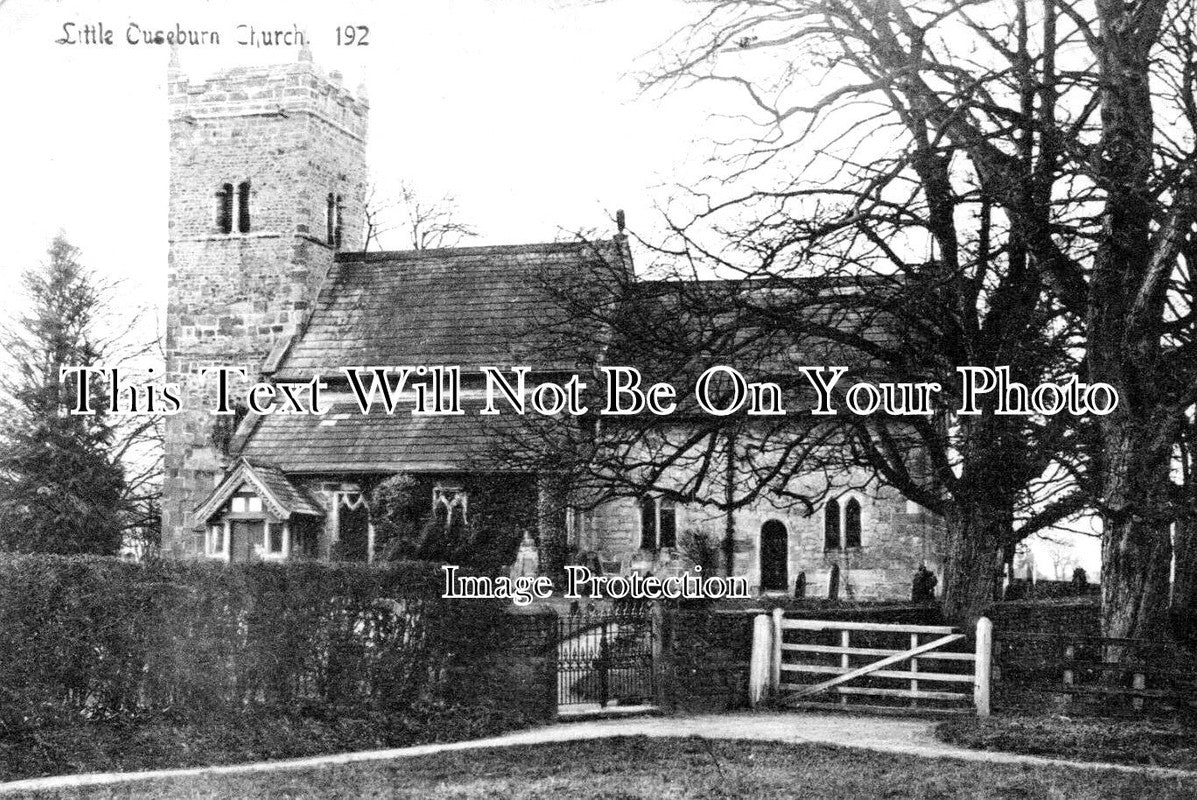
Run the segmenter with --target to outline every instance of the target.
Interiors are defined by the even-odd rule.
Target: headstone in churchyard
[[[518,548],[515,561],[511,568],[510,574],[512,578],[525,577],[534,577],[538,576],[539,558],[537,547],[529,531],[525,530],[523,537]]]

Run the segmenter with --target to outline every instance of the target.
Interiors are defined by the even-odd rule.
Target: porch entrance
[[[262,547],[265,522],[258,520],[233,520],[230,525],[229,561],[234,562],[247,562],[258,559],[255,546]]]
[[[335,556],[336,560],[367,562],[370,558],[369,528],[370,522],[368,510],[364,502],[360,501],[356,506],[343,505],[339,508],[338,521],[339,529]]]

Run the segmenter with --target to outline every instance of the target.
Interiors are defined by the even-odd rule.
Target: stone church
[[[479,390],[464,378],[464,416],[359,413],[339,375],[346,366],[457,364],[467,376],[482,366],[528,365],[534,379],[576,373],[580,360],[603,358],[601,336],[589,354],[549,347],[514,348],[521,326],[550,312],[538,287],[547,275],[574,280],[598,260],[636,275],[630,249],[622,230],[608,240],[395,252],[362,252],[369,102],[363,89],[347,90],[338,72],[322,73],[305,48],[295,63],[228,70],[202,81],[188,78],[173,59],[169,76],[170,174],[167,372],[186,391],[187,407],[167,422],[163,511],[163,552],[175,556],[225,560],[344,559],[370,561],[381,558],[367,501],[372,487],[396,472],[423,476],[430,484],[429,505],[464,509],[470,501],[463,477],[478,469],[477,454],[494,434],[469,409]],[[665,573],[687,567],[682,532],[709,531],[730,543],[731,573],[745,576],[756,591],[791,594],[800,581],[809,597],[824,596],[834,584],[841,598],[908,598],[912,574],[922,562],[938,572],[942,529],[939,520],[884,485],[825,497],[818,508],[785,509],[763,501],[730,513],[679,503],[655,493],[583,504],[552,474],[521,475],[534,487],[537,542],[560,542],[569,554],[585,554],[607,571]],[[245,382],[303,380],[320,373],[331,385],[323,415],[212,415],[215,382],[200,375],[205,369],[228,366],[245,370]]]

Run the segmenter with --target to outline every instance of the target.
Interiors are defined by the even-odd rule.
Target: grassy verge
[[[985,720],[970,717],[946,721],[937,727],[937,736],[943,741],[973,749],[1002,751],[1076,760],[1166,767],[1197,770],[1197,728],[1173,722],[1022,716],[998,716]]]
[[[808,800],[852,798],[991,799],[1082,798],[1093,800],[1146,797],[1162,800],[1197,796],[1197,782],[1073,768],[1042,768],[889,755],[818,745],[630,737],[624,738],[446,753],[433,756],[264,774],[162,781],[38,794],[38,798],[290,798],[536,798],[802,798]]]
[[[242,716],[221,716],[208,720],[173,720],[169,715],[120,721],[96,722],[61,728],[45,727],[0,735],[0,781],[51,775],[106,771],[130,771],[230,764],[486,737],[530,723],[494,709],[429,706],[405,715],[369,715],[358,712],[321,713],[301,710],[248,713]]]

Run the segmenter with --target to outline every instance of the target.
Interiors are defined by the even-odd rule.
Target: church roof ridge
[[[552,242],[490,245],[362,252],[340,252],[335,255],[336,261],[340,263],[389,261],[394,260],[410,260],[459,256],[463,257],[496,254],[545,253],[561,251],[570,251],[590,247],[608,247],[616,243],[616,239],[574,240],[563,242]]]

